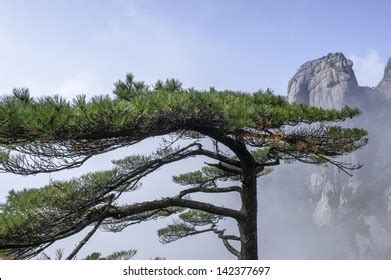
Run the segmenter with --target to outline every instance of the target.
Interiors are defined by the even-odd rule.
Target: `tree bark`
[[[199,127],[196,131],[208,136],[227,146],[229,148],[235,153],[239,160],[242,171],[242,187],[241,198],[242,206],[240,212],[242,214],[240,218],[235,218],[238,224],[240,236],[241,250],[238,259],[243,260],[258,260],[258,247],[257,224],[257,213],[258,209],[257,204],[257,173],[261,172],[257,168],[257,163],[252,155],[247,148],[244,142],[241,142],[236,139],[231,138],[227,136],[227,133],[220,133],[215,130],[211,131],[206,128]]]
[[[256,169],[255,165],[251,164],[251,165],[243,167],[243,181],[242,179],[243,187],[241,197],[242,202],[242,206],[241,211],[245,219],[238,220],[238,225],[240,234],[241,242],[241,247],[240,254],[238,259],[243,260],[258,260],[258,252],[257,219],[257,182]]]

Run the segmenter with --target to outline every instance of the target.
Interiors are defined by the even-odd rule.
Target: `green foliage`
[[[100,203],[97,199],[105,193],[115,179],[118,170],[114,169],[109,171],[99,171],[86,174],[78,178],[62,181],[54,181],[42,188],[35,188],[25,189],[21,191],[10,191],[8,195],[5,203],[0,204],[0,234],[6,234],[8,230],[15,228],[22,225],[26,227],[33,226],[37,226],[37,222],[44,216],[58,215],[69,212],[74,208],[77,209],[82,205],[86,207],[95,205],[92,203]]]
[[[187,173],[174,176],[173,177],[173,181],[176,183],[183,185],[190,185],[197,186],[200,184],[202,184],[210,178],[206,177],[202,172],[203,171],[195,171],[193,172],[189,172]]]
[[[39,214],[44,211],[48,213],[54,212],[65,206],[70,197],[75,197],[74,195],[76,190],[72,184],[62,183],[60,188],[62,189],[51,186],[38,189],[25,189],[21,191],[10,191],[8,195],[6,203],[0,205],[1,212],[0,221],[0,234],[5,234],[8,230],[26,223],[32,222],[32,217],[41,215]]]
[[[252,154],[255,160],[259,162],[263,162],[268,160],[268,156],[270,152],[270,147],[266,147],[268,148],[260,148],[253,151],[252,150]]]
[[[179,80],[173,79],[168,79],[164,82],[160,81],[160,80],[155,83],[154,90],[156,91],[165,92],[169,93],[178,92],[182,90],[182,84]]]
[[[105,257],[102,257],[102,254],[99,252],[94,252],[83,259],[86,260],[128,260],[134,257],[134,255],[138,252],[135,250],[120,250],[122,251],[117,251]]]
[[[15,98],[3,97],[0,103],[0,120],[7,120],[0,128],[0,143],[8,143],[14,139],[19,141],[34,140],[56,141],[56,139],[90,139],[94,135],[108,138],[125,134],[135,137],[140,136],[140,129],[144,130],[145,136],[152,136],[157,133],[155,129],[151,131],[151,125],[161,122],[163,118],[172,124],[161,127],[160,132],[168,133],[164,128],[173,131],[190,122],[198,122],[203,123],[233,132],[239,129],[248,128],[269,129],[302,122],[307,123],[342,120],[356,116],[360,111],[345,107],[339,111],[311,107],[303,104],[289,104],[284,97],[273,95],[269,92],[261,92],[249,93],[229,91],[218,91],[214,89],[207,91],[199,91],[192,89],[182,89],[180,83],[174,80],[169,80],[165,83],[158,83],[153,90],[139,82],[134,82],[133,75],[128,75],[125,81],[117,83],[114,92],[118,98],[114,100],[108,96],[99,96],[87,101],[84,96],[80,96],[69,102],[58,96],[35,99],[30,98],[31,102],[25,102],[25,98]]]
[[[158,235],[162,243],[169,243],[188,236],[194,235],[208,231],[212,231],[216,225],[222,218],[221,216],[214,215],[207,212],[198,210],[191,209],[179,214],[179,221],[175,221],[174,223],[170,224],[166,227],[158,230]],[[205,226],[210,226],[209,228],[205,228]]]
[[[69,180],[57,181],[53,181],[41,188],[30,188],[19,191],[10,190],[5,203],[0,204],[0,232],[4,232],[6,227],[11,221],[13,225],[18,225],[29,219],[34,215],[38,215],[42,212],[56,212],[70,208],[74,205],[86,203],[113,189],[109,188],[116,182],[115,189],[121,189],[123,185],[127,185],[125,180],[122,184],[118,184],[118,179],[135,168],[140,166],[152,157],[149,156],[128,156],[121,160],[113,160],[114,166],[113,170],[98,171],[85,174],[78,178],[73,178]]]
[[[115,89],[113,91],[114,95],[116,95],[118,99],[122,99],[128,101],[138,96],[144,95],[147,91],[148,89],[147,85],[143,82],[140,82],[134,81],[134,75],[130,73],[126,75],[126,78],[124,82],[120,80],[116,83],[113,85],[115,85]]]
[[[183,223],[177,222],[179,223],[175,223],[171,224],[164,228],[158,230],[158,235],[162,243],[168,243],[174,241],[192,234],[194,231],[195,233],[194,227],[191,226],[185,223]]]
[[[29,89],[25,88],[14,88],[12,93],[15,99],[20,100],[22,102],[30,102],[31,100]]]
[[[229,175],[225,172],[215,167],[207,166],[201,168],[201,170],[195,171],[173,176],[172,178],[175,183],[185,186],[187,185],[196,186],[211,187],[215,186],[216,180],[222,180],[235,179],[237,178]]]
[[[103,255],[99,252],[94,252],[84,258],[84,260],[100,260],[102,256]]]
[[[218,222],[221,217],[208,213],[204,211],[196,210],[192,209],[180,214],[179,217],[182,221],[191,225],[194,227],[197,226],[204,226],[210,224],[214,224]]]
[[[332,126],[327,128],[327,136],[334,140],[343,139],[350,139],[357,140],[364,136],[368,135],[366,131],[364,129],[354,128],[345,128],[334,126]]]

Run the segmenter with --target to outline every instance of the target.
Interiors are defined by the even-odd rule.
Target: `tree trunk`
[[[238,259],[245,260],[258,260],[258,252],[257,219],[257,191],[256,172],[255,167],[250,167],[248,168],[243,168],[243,186],[241,198],[242,200],[242,206],[241,211],[244,215],[245,219],[238,221],[238,225],[241,239],[241,251]]]

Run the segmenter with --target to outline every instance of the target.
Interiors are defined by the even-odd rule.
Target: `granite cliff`
[[[338,258],[391,258],[391,147],[390,143],[391,131],[389,124],[391,120],[389,109],[391,105],[391,58],[388,62],[383,78],[375,88],[359,86],[353,70],[353,62],[340,53],[334,53],[303,64],[288,84],[288,100],[292,102],[309,104],[313,106],[338,109],[345,105],[357,107],[363,112],[360,117],[346,122],[347,126],[363,127],[369,131],[369,144],[363,149],[343,159],[349,161],[363,164],[362,168],[354,172],[354,176],[350,177],[340,172],[335,167],[313,168],[305,171],[309,200],[312,207],[312,223],[317,227],[337,236],[336,239],[342,240]]]
[[[388,61],[387,65],[384,72],[384,76],[377,86],[376,89],[384,94],[388,99],[391,98],[391,57]]]

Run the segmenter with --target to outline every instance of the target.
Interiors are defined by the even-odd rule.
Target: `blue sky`
[[[391,25],[389,13],[391,6],[389,1],[339,1],[234,1],[230,0],[202,1],[159,0],[119,1],[41,1],[2,0],[0,6],[0,93],[6,93],[16,86],[29,86],[34,95],[58,93],[71,97],[79,93],[94,94],[111,92],[113,82],[124,76],[126,72],[133,72],[138,79],[152,83],[157,79],[174,77],[183,81],[186,86],[198,88],[213,86],[248,91],[269,87],[279,94],[286,94],[287,83],[298,67],[306,61],[325,55],[330,52],[341,51],[356,61],[355,69],[361,84],[375,85],[380,78],[387,59],[391,55],[390,38],[385,30]]]
[[[391,56],[391,37],[387,34],[391,24],[391,1],[324,1],[314,0],[310,1],[190,0],[122,0],[100,1],[0,0],[0,94],[10,93],[13,87],[25,86],[30,88],[33,95],[60,94],[69,98],[82,93],[92,95],[111,92],[114,82],[131,72],[139,79],[151,84],[158,79],[179,78],[187,87],[229,89],[251,91],[269,87],[279,94],[286,94],[287,83],[301,64],[332,52],[342,52],[355,61],[354,69],[361,85],[374,86],[381,79],[387,59]],[[93,243],[87,245],[85,253],[98,250],[108,254],[116,249],[133,248],[139,249],[138,258],[146,258],[157,255],[171,258],[223,258],[230,257],[221,244],[213,238],[201,237],[192,241],[185,240],[179,245],[161,247],[157,240],[156,229],[160,225],[143,224],[126,232],[122,237],[109,239],[102,233],[97,234]],[[47,175],[24,177],[7,174],[1,174],[0,202],[11,187],[24,187],[39,186],[48,183]],[[53,174],[53,179],[68,178],[88,171],[110,167],[110,159],[121,156],[121,150],[115,154],[103,155],[86,163],[82,168]],[[159,174],[148,181],[152,185],[170,184],[170,172],[185,167],[177,166]],[[137,152],[150,150],[150,143],[132,150]],[[76,237],[63,246],[71,248],[78,242]],[[143,236],[146,242],[139,241],[139,236]]]

